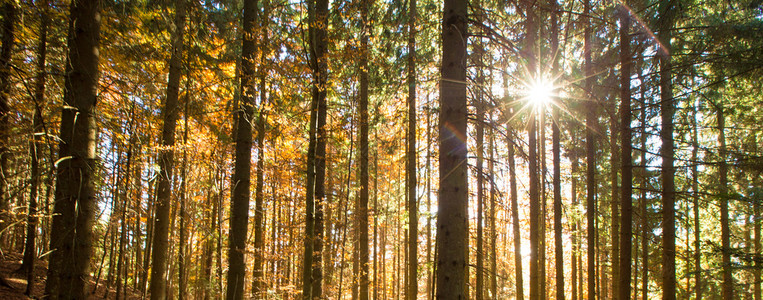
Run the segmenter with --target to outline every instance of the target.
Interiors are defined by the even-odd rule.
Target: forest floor
[[[0,255],[0,275],[7,285],[0,282],[0,300],[13,299],[40,299],[44,293],[47,268],[47,261],[37,260],[35,266],[35,285],[30,298],[24,294],[26,289],[27,281],[23,272],[18,271],[21,265],[22,255],[17,253],[5,253]],[[115,299],[115,289],[112,287],[107,293],[105,280],[100,280],[95,294],[91,295],[90,299]],[[130,293],[133,291],[129,290],[127,299],[142,299],[138,293]],[[91,278],[90,288],[96,283]]]

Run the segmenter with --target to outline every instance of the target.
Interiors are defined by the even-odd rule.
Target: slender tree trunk
[[[476,107],[475,125],[476,129],[476,166],[477,188],[476,201],[477,199],[476,220],[476,267],[475,271],[476,275],[475,295],[477,300],[484,300],[484,253],[485,255],[483,234],[484,228],[483,224],[484,222],[484,184],[483,169],[484,147],[484,106],[480,87],[484,82],[482,74],[482,56],[480,51],[483,51],[481,42],[477,41],[475,47],[475,62],[478,66],[477,74],[477,90],[473,92],[477,95],[474,104]]]
[[[431,129],[432,127],[430,123],[431,113],[427,103],[426,116],[426,180],[426,212],[427,210],[426,219],[426,249],[427,256],[426,263],[427,281],[425,291],[427,300],[432,300],[433,296],[433,285],[434,281],[433,278],[432,243],[432,230],[431,225],[432,217],[431,213],[432,209],[431,202],[431,153]]]
[[[529,172],[530,210],[530,244],[531,249],[530,260],[530,300],[541,300],[544,293],[542,284],[543,278],[541,252],[546,250],[541,248],[543,238],[541,229],[545,226],[545,221],[541,219],[542,209],[540,201],[540,185],[538,155],[537,147],[538,143],[537,135],[538,123],[537,119],[542,111],[537,107],[531,107],[529,114],[529,119],[527,127],[529,150],[528,156]],[[528,77],[532,80],[538,80],[539,73],[537,59],[535,55],[537,40],[538,28],[536,20],[536,13],[533,1],[523,1],[526,18],[526,35],[524,49],[524,54],[527,61],[528,69]]]
[[[631,121],[631,92],[630,88],[632,55],[631,55],[629,31],[630,27],[630,16],[626,7],[627,1],[620,6],[620,60],[621,66],[620,91],[621,95],[620,114],[620,123],[621,167],[621,197],[621,228],[619,264],[620,275],[618,285],[619,299],[626,300],[631,298],[631,274],[632,242],[631,238],[633,234],[632,225],[632,185],[633,181],[632,174],[632,147],[631,140],[632,136]]]
[[[266,290],[263,261],[265,253],[264,244],[264,232],[263,215],[264,197],[263,193],[264,183],[264,168],[265,154],[264,150],[265,134],[265,129],[267,121],[266,112],[264,108],[267,101],[266,94],[266,82],[267,70],[265,66],[267,47],[269,40],[268,36],[267,23],[269,12],[269,1],[263,1],[263,19],[260,21],[262,25],[261,34],[262,40],[259,45],[260,49],[260,107],[257,122],[257,158],[256,173],[255,200],[254,233],[254,260],[252,286],[252,296],[255,298],[260,298]],[[250,77],[246,81],[246,87],[242,81],[241,91],[254,85],[254,74],[243,74]],[[256,2],[252,8],[251,17],[255,19],[249,21],[253,27],[256,20]],[[254,90],[250,92],[249,100],[253,105],[254,99]],[[244,64],[244,71],[249,66],[253,72],[255,66]],[[253,59],[255,53],[247,53]],[[248,28],[250,33],[255,28]],[[242,61],[250,58],[243,58]],[[247,99],[246,96],[242,99]]]
[[[31,296],[34,286],[34,268],[36,257],[36,241],[38,221],[38,196],[39,184],[41,173],[39,163],[43,155],[42,149],[43,145],[42,140],[42,136],[45,132],[43,123],[42,110],[43,104],[45,100],[44,96],[46,84],[46,75],[45,70],[47,51],[47,34],[49,25],[48,8],[48,0],[43,0],[39,11],[41,16],[40,32],[37,51],[37,76],[35,84],[34,97],[34,102],[35,106],[33,120],[33,138],[30,144],[30,193],[27,216],[27,223],[26,242],[24,250],[23,262],[24,270],[27,280],[25,295]]]
[[[519,221],[518,194],[516,172],[514,134],[514,130],[508,122],[506,126],[507,138],[508,158],[509,170],[510,192],[511,212],[514,254],[515,284],[515,288],[517,299],[524,299],[524,292],[523,273],[521,247],[521,233]],[[507,91],[508,87],[508,74],[504,73],[503,78],[504,90]],[[509,120],[513,118],[515,112],[510,108]]]
[[[696,105],[692,105],[693,109],[691,120],[692,124],[692,151],[691,156],[692,192],[694,223],[694,254],[695,280],[695,300],[701,300],[703,287],[702,276],[700,238],[700,220],[699,209],[700,205],[699,200],[700,195],[699,186],[698,158],[699,144],[698,134],[697,111]],[[759,289],[760,280],[756,280],[756,284],[755,288]],[[756,227],[760,224],[756,214]],[[756,231],[756,242],[759,236],[759,231]],[[759,297],[754,300],[761,300]],[[759,244],[756,244],[757,250]],[[759,272],[758,268],[755,272]]]
[[[573,209],[572,214],[573,213],[571,235],[572,242],[571,265],[571,291],[572,300],[576,300],[580,299],[579,295],[582,290],[582,285],[578,285],[578,277],[579,269],[581,266],[578,262],[580,249],[579,242],[579,223],[577,215],[578,213],[578,202],[577,193],[578,183],[577,179],[579,166],[578,163],[577,149],[570,150],[571,174],[571,201]],[[575,128],[570,130],[571,134],[571,140],[576,139],[577,125]]]
[[[642,165],[641,171],[640,186],[641,191],[639,195],[640,208],[642,216],[641,240],[642,270],[642,296],[641,300],[647,300],[649,297],[648,285],[649,287],[649,245],[651,229],[649,222],[649,217],[647,203],[647,194],[648,180],[646,155],[647,123],[647,109],[646,88],[644,82],[644,77],[638,71],[641,84],[641,119],[642,131],[640,139],[641,156],[640,161]]]
[[[368,138],[369,123],[368,102],[369,95],[368,88],[368,62],[369,58],[368,33],[370,31],[368,17],[368,10],[371,4],[369,0],[364,0],[361,5],[362,34],[361,39],[361,59],[359,112],[360,116],[360,134],[359,138],[360,156],[360,192],[357,211],[358,220],[357,225],[359,250],[358,248],[360,274],[359,279],[359,300],[369,300],[369,268],[368,211],[369,189],[369,176],[368,163],[369,159]]]
[[[187,187],[189,178],[187,172],[188,156],[187,158],[188,138],[188,130],[189,108],[190,96],[186,94],[184,106],[184,125],[182,149],[181,184],[179,197],[180,201],[179,216],[180,214],[178,257],[178,300],[184,300],[187,293],[187,269],[186,271],[188,235],[186,221],[188,213],[187,210]],[[190,80],[187,80],[188,87]]]
[[[408,283],[406,295],[407,300],[418,299],[418,206],[416,190],[418,186],[417,181],[417,155],[416,146],[417,142],[416,127],[416,41],[416,31],[415,26],[417,10],[416,11],[417,0],[410,0],[408,14],[408,58],[407,62],[408,74],[407,78],[408,90],[408,97],[407,102],[408,106],[407,143],[407,151],[406,180],[407,186],[409,235],[408,238]],[[363,47],[367,47],[367,36],[363,35],[365,39]],[[363,9],[367,11],[367,4]],[[364,55],[368,52],[366,48]]]
[[[5,246],[7,239],[6,233],[8,232],[6,228],[11,222],[10,206],[11,198],[7,195],[9,184],[7,180],[10,152],[9,146],[10,128],[10,108],[8,102],[11,86],[10,78],[11,76],[11,61],[13,48],[15,40],[15,26],[17,22],[18,14],[16,6],[16,1],[5,1],[3,8],[4,21],[2,25],[2,46],[0,49],[0,245]]]
[[[596,223],[595,225],[596,212],[595,205],[596,197],[595,193],[596,183],[595,175],[596,171],[595,127],[596,122],[595,107],[596,102],[593,97],[592,90],[594,81],[593,76],[591,45],[592,26],[590,13],[591,9],[590,0],[585,0],[583,16],[586,18],[584,33],[584,69],[586,77],[584,90],[587,96],[589,106],[586,112],[586,159],[587,165],[586,178],[587,194],[586,199],[587,237],[587,291],[587,299],[593,300],[597,299],[596,290],[596,253],[595,249]]]
[[[496,247],[497,246],[498,234],[496,227],[496,201],[495,174],[494,161],[495,139],[495,135],[492,124],[491,125],[489,131],[489,144],[488,151],[489,155],[488,162],[488,171],[490,175],[489,183],[490,187],[489,194],[489,204],[490,236],[489,240],[490,244],[490,272],[489,299],[497,299],[497,279],[498,275],[497,262],[497,257],[498,253]],[[489,116],[489,120],[492,122],[492,112]]]
[[[733,299],[733,287],[734,281],[731,266],[730,223],[729,216],[729,209],[728,168],[726,161],[727,157],[725,134],[725,114],[722,102],[717,104],[717,122],[719,134],[718,141],[719,139],[719,191],[720,201],[722,252],[722,270],[723,276],[722,289],[724,299]]]
[[[468,203],[466,127],[468,111],[466,97],[466,68],[467,54],[465,41],[468,37],[467,24],[467,14],[468,0],[444,0],[442,27],[442,62],[440,86],[440,110],[439,130],[440,148],[439,154],[440,172],[440,191],[437,226],[437,269],[436,298],[441,299],[468,299],[468,209]]]
[[[661,151],[662,163],[662,173],[663,243],[662,269],[663,289],[663,300],[676,300],[676,282],[675,259],[676,252],[675,241],[675,195],[673,121],[675,106],[672,89],[671,37],[672,39],[671,27],[673,23],[673,17],[677,9],[672,0],[662,0],[659,7],[661,27],[659,29],[658,36],[661,46],[658,50],[660,81],[660,100],[661,128],[660,135],[662,143]],[[724,293],[725,299],[732,299],[730,272],[728,281],[724,280]],[[723,222],[723,204],[722,208],[722,224],[729,224]],[[723,270],[728,270],[726,263]]]
[[[322,259],[321,255],[323,250],[323,210],[325,195],[326,153],[326,146],[328,138],[328,131],[326,123],[327,108],[328,70],[327,52],[328,46],[327,30],[328,20],[328,0],[310,0],[313,8],[314,27],[310,28],[311,42],[311,64],[314,76],[313,99],[317,106],[315,157],[314,228],[312,272],[312,279],[311,298],[323,298],[322,284],[323,276]]]
[[[184,30],[186,19],[186,4],[184,0],[176,1],[174,28],[172,39],[172,50],[166,95],[162,112],[164,121],[162,135],[162,144],[165,148],[159,156],[160,173],[158,177],[154,227],[150,290],[151,300],[166,299],[168,259],[170,214],[172,188],[170,183],[173,178],[174,160],[175,131],[178,115],[178,102],[183,52]]]
[[[754,231],[754,265],[755,267],[753,272],[754,282],[753,295],[755,300],[761,300],[761,228],[760,199],[753,199],[753,209]],[[695,258],[695,262],[697,265],[697,271],[699,274],[700,269],[698,264],[699,258]],[[699,275],[697,275],[697,282],[699,282]]]
[[[126,157],[125,177],[123,178],[124,186],[122,192],[119,194],[114,194],[120,196],[122,200],[120,204],[119,211],[120,225],[121,223],[118,251],[119,254],[116,271],[116,288],[115,299],[119,299],[122,294],[122,282],[124,270],[126,269],[125,264],[126,255],[125,251],[125,247],[127,236],[127,220],[126,216],[127,206],[129,202],[129,197],[131,177],[131,167],[133,164],[133,142],[134,140],[131,135],[129,139]],[[130,122],[128,130],[132,136],[134,132],[134,126],[132,122]],[[130,115],[134,115],[134,106],[133,104]]]
[[[555,253],[556,299],[560,300],[564,300],[565,296],[564,281],[564,258],[562,228],[562,213],[561,180],[560,134],[559,123],[559,108],[551,104],[552,114],[552,141],[553,163],[553,194]],[[551,44],[551,53],[553,56],[553,74],[560,73],[558,58],[559,38],[559,26],[558,22],[559,6],[557,0],[551,0]],[[558,98],[554,101],[560,102],[562,98]],[[559,102],[558,105],[563,105]]]

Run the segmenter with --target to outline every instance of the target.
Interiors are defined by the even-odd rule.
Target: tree
[[[177,123],[179,108],[178,102],[183,54],[184,36],[186,17],[186,1],[180,0],[175,3],[175,9],[174,30],[172,34],[170,66],[166,94],[162,111],[163,120],[162,139],[163,150],[159,153],[159,163],[160,169],[157,186],[156,205],[154,220],[154,231],[152,247],[152,262],[150,290],[152,300],[161,299],[166,299],[168,262],[170,219],[170,212],[172,189],[171,181],[173,177],[175,144],[175,131]]]
[[[630,46],[630,16],[625,2],[619,8],[620,24],[620,95],[621,101],[619,110],[620,114],[620,127],[621,164],[621,183],[620,187],[621,195],[621,218],[620,223],[621,227],[619,265],[620,275],[618,285],[618,299],[631,299],[631,283],[632,243],[631,237],[633,233],[632,226],[632,185],[633,181],[632,174],[632,147],[631,140],[632,136],[631,121],[631,95],[630,88],[631,74],[630,69],[632,60]]]
[[[257,20],[257,0],[244,1],[243,29],[240,89],[241,95],[237,116],[235,163],[234,173],[232,179],[230,233],[228,256],[229,267],[227,281],[226,299],[244,299],[244,285],[245,269],[244,253],[246,249],[246,244],[248,228],[251,176],[252,125],[254,114],[254,100],[256,93],[254,89],[256,80],[255,73],[256,48],[254,30]],[[255,276],[261,271],[262,266],[255,263]],[[255,220],[255,231],[261,225]]]
[[[662,176],[663,240],[662,276],[663,282],[663,300],[672,300],[676,298],[676,282],[675,259],[676,252],[675,237],[675,181],[674,152],[673,121],[675,110],[675,99],[673,98],[672,85],[671,40],[672,36],[671,29],[676,8],[673,0],[661,0],[660,5],[660,23],[658,36],[661,46],[658,52],[659,61],[661,130],[660,135],[662,146],[660,152],[662,159]],[[724,285],[724,294],[727,299],[731,299],[731,294],[726,294]]]
[[[590,0],[584,1],[584,9],[583,14],[586,18],[586,23],[584,31],[584,69],[585,77],[584,88],[585,98],[589,103],[585,116],[586,138],[586,162],[587,166],[586,175],[586,188],[587,186],[586,201],[587,237],[587,295],[588,299],[596,299],[596,289],[595,246],[596,226],[595,228],[596,206],[596,181],[595,177],[596,169],[596,160],[595,155],[596,151],[595,136],[596,117],[594,107],[595,102],[593,98],[592,90],[594,81],[594,75],[592,66],[591,43],[592,26],[591,21],[591,9]]]
[[[407,67],[408,74],[407,78],[408,90],[408,117],[406,141],[407,153],[406,177],[407,187],[409,232],[408,241],[408,255],[409,259],[408,266],[408,285],[406,295],[406,300],[418,299],[418,219],[417,182],[417,155],[416,146],[417,142],[416,127],[416,50],[416,36],[417,0],[410,0],[408,11],[408,40],[407,48],[408,52]],[[363,44],[363,55],[367,54],[367,45]],[[363,113],[361,110],[361,117]],[[363,196],[361,193],[361,200]]]
[[[254,258],[254,267],[252,285],[252,297],[261,297],[262,293],[266,292],[263,263],[265,254],[264,243],[264,231],[263,218],[264,212],[263,208],[264,204],[264,169],[265,155],[264,148],[267,119],[265,107],[267,101],[266,92],[266,83],[267,71],[265,64],[267,50],[266,49],[269,40],[267,24],[269,16],[269,0],[263,1],[263,17],[261,21],[261,42],[259,43],[260,53],[260,64],[259,68],[260,84],[260,107],[257,119],[257,149],[258,153],[256,171],[255,201],[254,238],[255,253]],[[241,90],[250,89],[252,94],[248,100],[251,107],[254,103],[253,94],[254,79],[249,79],[244,84],[242,80]],[[247,60],[254,59],[254,53],[246,53],[252,57],[242,57],[242,61]],[[257,19],[256,12],[252,11],[249,17]],[[255,20],[251,20],[249,30],[253,30]],[[256,10],[256,3],[251,7],[251,9]],[[248,65],[253,73],[254,66]],[[246,232],[246,225],[242,229]],[[250,78],[255,74],[249,74]],[[245,234],[242,240],[246,240]],[[246,47],[252,47],[250,44]],[[245,74],[242,79],[246,78]]]
[[[15,40],[15,27],[17,20],[17,10],[15,1],[6,1],[3,5],[3,10],[4,20],[2,24],[2,46],[0,49],[0,223],[0,244],[5,243],[5,238],[6,228],[10,222],[10,198],[7,194],[8,180],[7,182],[10,151],[9,147],[10,111],[8,101],[11,85],[10,79],[11,73],[11,57]]]
[[[369,139],[368,135],[369,125],[369,113],[368,109],[369,95],[368,87],[369,83],[368,74],[370,49],[368,43],[370,29],[370,23],[368,19],[368,11],[372,2],[369,0],[362,0],[360,9],[361,17],[360,74],[360,97],[359,101],[360,127],[359,141],[360,159],[360,194],[357,202],[358,204],[357,210],[358,226],[357,231],[359,235],[358,240],[359,249],[358,249],[359,281],[359,300],[369,300],[369,266],[368,213],[369,191]],[[415,222],[410,225],[415,244],[415,237],[417,236]],[[409,181],[408,186],[415,186],[415,176],[413,182]],[[415,263],[415,247],[412,258]],[[417,283],[416,279],[411,281]]]
[[[27,284],[25,295],[31,296],[35,281],[34,266],[36,258],[36,241],[38,221],[38,194],[40,178],[41,174],[39,165],[43,154],[42,136],[44,132],[42,112],[42,104],[45,100],[44,96],[46,80],[46,72],[45,68],[47,53],[47,34],[49,25],[48,8],[48,0],[43,0],[41,4],[40,13],[41,17],[40,28],[39,41],[37,49],[37,74],[35,83],[34,100],[35,106],[33,120],[33,137],[30,143],[30,196],[29,196],[26,239],[24,250],[24,256],[22,268],[26,274]]]
[[[88,293],[87,285],[90,277],[90,262],[93,251],[93,224],[97,207],[95,193],[95,154],[96,136],[95,107],[97,98],[100,27],[100,1],[81,0],[72,2],[70,14],[71,20],[68,41],[68,61],[64,87],[64,107],[62,111],[60,137],[55,203],[50,248],[53,252],[49,266],[46,294],[52,299],[85,299]]]
[[[468,294],[467,284],[468,280],[468,210],[468,194],[466,156],[467,152],[466,141],[466,125],[468,109],[466,103],[466,62],[467,54],[465,41],[468,37],[467,24],[468,0],[444,0],[442,27],[442,58],[440,87],[439,152],[440,174],[440,186],[437,225],[437,232],[436,295],[437,299],[466,299]]]
[[[308,39],[309,65],[312,71],[311,104],[310,133],[311,144],[308,150],[308,174],[306,192],[307,203],[306,208],[307,214],[305,232],[305,257],[303,263],[303,299],[322,298],[322,268],[321,255],[323,244],[323,202],[325,197],[326,143],[328,132],[326,126],[327,103],[326,99],[328,84],[328,67],[326,54],[328,46],[327,34],[328,14],[328,0],[310,0],[308,4],[308,18],[309,22]]]

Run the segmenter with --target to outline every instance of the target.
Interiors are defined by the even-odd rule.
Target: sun
[[[540,77],[533,80],[527,84],[526,89],[526,96],[527,100],[535,106],[540,107],[548,105],[552,100],[555,96],[555,92],[556,88],[551,80],[543,77]]]

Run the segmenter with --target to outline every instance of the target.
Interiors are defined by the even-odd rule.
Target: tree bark
[[[675,106],[672,89],[671,37],[672,38],[671,28],[677,8],[672,0],[662,0],[659,5],[660,17],[660,26],[658,36],[661,46],[658,50],[660,82],[660,101],[661,129],[660,134],[662,145],[661,149],[662,165],[662,173],[663,243],[662,268],[663,290],[663,300],[676,300],[676,283],[675,260],[676,251],[675,242],[675,197],[673,119],[675,111]],[[724,293],[725,299],[732,299],[730,276],[728,283],[724,278]]]
[[[152,262],[150,288],[151,300],[167,299],[165,293],[167,286],[167,268],[169,244],[169,234],[171,198],[172,191],[171,182],[173,178],[175,141],[175,132],[178,115],[178,108],[179,86],[181,75],[181,65],[183,56],[184,32],[186,18],[186,4],[185,0],[178,0],[176,4],[174,31],[172,35],[171,54],[166,96],[162,110],[163,120],[162,143],[163,149],[159,155],[159,161],[160,173],[158,177],[155,213],[153,228],[154,232],[152,246]]]
[[[727,156],[725,133],[725,115],[723,103],[717,103],[717,123],[719,134],[718,140],[719,142],[719,187],[720,207],[721,221],[722,257],[722,271],[723,275],[722,290],[724,299],[733,299],[734,292],[733,287],[734,281],[731,266],[730,224],[729,215],[729,205],[728,172],[728,167],[726,162]]]
[[[406,300],[412,300],[418,298],[418,212],[418,203],[416,190],[418,186],[417,181],[417,155],[416,146],[417,142],[416,127],[416,41],[416,11],[417,0],[410,0],[408,12],[408,56],[407,63],[408,73],[407,77],[408,91],[408,115],[406,145],[407,151],[406,180],[407,186],[409,235],[408,238],[408,283],[406,295]],[[364,47],[364,56],[368,54],[367,44],[367,37],[365,34],[362,47]],[[367,14],[367,5],[364,5],[364,14]],[[361,96],[364,88],[361,84]],[[368,76],[365,72],[360,76]],[[361,200],[363,190],[361,188]],[[362,18],[366,21],[366,16]]]
[[[592,95],[593,79],[593,73],[591,53],[591,40],[592,28],[590,12],[591,8],[590,0],[585,0],[583,16],[586,18],[584,33],[584,70],[586,79],[584,91],[587,95],[589,107],[586,111],[586,161],[587,165],[586,178],[587,193],[586,198],[587,238],[587,299],[597,300],[596,289],[596,267],[595,263],[596,259],[596,226],[595,222],[596,212],[595,205],[596,197],[595,192],[596,184],[595,177],[596,169],[595,129],[596,119],[595,106],[596,102]]]
[[[308,299],[323,298],[322,281],[323,273],[322,264],[323,238],[323,209],[325,194],[326,152],[326,145],[328,137],[328,131],[326,127],[327,103],[326,98],[328,86],[328,63],[326,55],[328,47],[327,31],[328,23],[328,0],[311,0],[308,5],[311,23],[309,28],[310,40],[310,63],[313,73],[312,101],[317,109],[315,128],[316,136],[314,158],[315,182],[313,202],[314,208],[313,232],[306,235],[313,238],[308,242],[312,242],[312,258],[310,283],[311,283],[310,293],[302,296]]]
[[[266,92],[266,81],[267,71],[265,68],[266,56],[269,39],[268,34],[267,24],[269,13],[269,2],[266,0],[263,3],[263,17],[260,21],[262,25],[261,32],[262,41],[259,43],[260,53],[260,106],[259,113],[257,117],[257,155],[255,197],[254,236],[254,258],[252,288],[252,296],[255,298],[261,298],[266,289],[264,266],[264,233],[265,227],[263,223],[264,213],[264,197],[263,193],[264,185],[264,168],[265,154],[264,150],[265,136],[265,129],[267,121],[266,112],[264,108],[267,101]],[[254,86],[254,74],[242,74],[249,77],[246,82],[246,87],[242,81],[241,91]],[[250,16],[255,19],[249,21],[252,27],[256,21],[256,3],[251,7],[252,11]],[[253,105],[254,99],[254,91],[250,91],[249,99]],[[254,59],[254,53],[247,53],[251,57],[245,57],[241,60]],[[244,64],[244,71],[247,67],[251,67],[250,71],[254,72],[254,66],[250,65]],[[248,28],[249,32],[253,31],[254,28]]]
[[[692,105],[693,108],[691,120],[692,128],[692,147],[691,160],[692,190],[693,209],[694,221],[694,251],[693,255],[694,259],[695,274],[695,300],[702,300],[703,285],[702,276],[700,238],[700,214],[699,216],[700,200],[698,162],[699,141],[698,136],[697,109],[696,105]],[[760,224],[756,213],[756,227]],[[760,280],[756,280],[756,288],[759,288]],[[759,236],[759,231],[756,231],[756,240]],[[759,268],[755,270],[759,273]],[[762,300],[758,298],[754,300]]]
[[[524,290],[521,245],[521,233],[519,221],[518,195],[517,184],[515,156],[514,130],[508,122],[506,128],[507,136],[507,140],[510,189],[511,214],[514,252],[515,288],[517,299],[524,299]],[[504,90],[508,92],[508,74],[504,73],[503,78]],[[515,113],[511,107],[508,115],[509,121],[513,118]]]
[[[562,214],[561,179],[560,150],[559,107],[562,105],[561,98],[556,98],[557,104],[551,105],[552,113],[552,141],[553,163],[553,202],[554,216],[555,258],[556,300],[564,300],[565,296],[564,281],[564,258],[562,228]],[[561,73],[558,57],[559,39],[559,26],[558,22],[559,6],[557,0],[551,0],[551,53],[553,56],[553,74]]]
[[[442,24],[442,61],[440,85],[440,110],[439,130],[440,148],[439,154],[440,172],[440,186],[437,227],[437,270],[436,295],[437,299],[464,299],[468,298],[468,211],[468,204],[466,127],[468,111],[466,97],[466,68],[467,54],[465,41],[468,37],[467,24],[467,14],[468,0],[444,0],[444,6]]]
[[[36,241],[38,221],[38,196],[39,184],[41,173],[39,163],[43,155],[42,146],[43,148],[42,137],[45,131],[42,114],[42,109],[45,98],[44,98],[46,83],[46,72],[45,68],[47,53],[47,34],[49,25],[48,8],[48,1],[44,0],[37,5],[41,5],[39,12],[41,16],[40,31],[37,52],[37,77],[35,82],[34,99],[33,134],[34,135],[30,144],[30,193],[27,216],[27,225],[26,240],[24,249],[23,264],[27,280],[25,295],[31,296],[34,286],[34,268],[36,257]]]
[[[72,2],[68,46],[69,52],[64,87],[64,107],[61,120],[61,142],[59,146],[59,158],[56,189],[55,214],[52,226],[51,247],[54,251],[49,267],[48,282],[51,286],[45,290],[51,299],[83,299],[87,297],[87,285],[90,278],[90,260],[93,250],[92,230],[97,208],[93,173],[96,168],[96,125],[95,110],[98,82],[98,72],[100,29],[100,1],[81,0]]]
[[[630,88],[632,55],[631,55],[629,31],[630,27],[630,16],[625,1],[620,7],[620,62],[621,66],[620,79],[620,113],[621,177],[620,195],[621,205],[621,218],[620,223],[621,227],[619,265],[618,299],[626,300],[631,298],[631,269],[632,247],[632,185],[633,181],[632,174],[632,151],[631,106],[631,92]]]
[[[16,1],[5,1],[3,8],[4,21],[2,25],[2,46],[0,49],[0,245],[5,246],[7,229],[6,229],[11,222],[10,205],[11,201],[11,197],[7,195],[9,186],[7,179],[9,164],[10,149],[8,144],[10,135],[10,108],[8,103],[11,86],[10,78],[11,74],[11,61],[13,48],[15,41],[15,26],[17,22],[18,14],[16,6]]]

